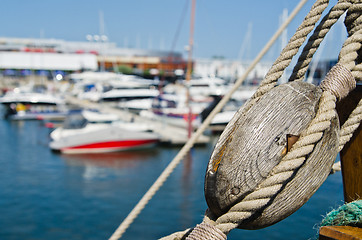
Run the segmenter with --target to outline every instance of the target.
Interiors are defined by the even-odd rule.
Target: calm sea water
[[[48,148],[49,130],[43,127],[42,123],[37,121],[15,122],[0,120],[0,239],[5,240],[25,239],[38,240],[85,239],[89,240],[108,239],[114,231],[177,153],[179,148],[156,147],[147,151],[92,155],[75,155],[69,156],[52,153]],[[121,239],[156,239],[193,226],[201,222],[206,208],[203,192],[203,184],[206,165],[216,142],[216,137],[208,146],[194,148],[188,158],[178,166],[168,180],[126,232]],[[235,229],[228,235],[228,239],[305,239],[314,238],[317,232],[318,224],[326,213],[343,203],[343,192],[341,174],[338,173],[330,176],[313,197],[300,209],[290,217],[266,229],[249,231]]]

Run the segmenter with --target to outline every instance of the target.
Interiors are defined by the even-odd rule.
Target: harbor
[[[7,239],[31,238],[38,239],[104,239],[109,237],[118,225],[176,155],[188,140],[187,124],[168,124],[163,120],[156,121],[140,114],[140,110],[135,111],[124,107],[125,101],[119,106],[116,101],[97,101],[85,98],[83,93],[77,92],[73,86],[65,94],[63,100],[67,110],[63,116],[46,115],[43,111],[35,115],[30,108],[22,114],[15,112],[0,120],[0,129],[3,139],[7,139],[1,147],[3,168],[0,173],[1,181],[2,208],[5,211],[0,222],[5,230],[0,233],[0,238]],[[123,239],[158,239],[172,232],[176,232],[200,222],[207,206],[204,199],[204,175],[206,167],[220,134],[209,128],[198,140],[155,197],[125,234]],[[77,148],[57,151],[53,151],[51,143],[56,139],[54,129],[66,129],[63,121],[70,116],[77,116],[80,112],[87,121],[86,126],[109,126],[120,121],[136,125],[138,130],[143,126],[160,136],[158,143],[146,148],[115,151],[109,148],[93,151],[94,147],[86,148],[81,151]],[[299,229],[309,229],[298,233],[298,239],[314,238],[318,233],[318,225],[326,214],[343,203],[343,188],[341,172],[329,176],[326,182],[308,202],[295,214],[272,227],[256,231],[239,230],[229,234],[232,239],[283,239],[284,235],[293,234]],[[92,141],[93,137],[90,132],[82,141]],[[72,139],[77,139],[77,135],[70,135],[68,142]],[[2,113],[6,113],[6,104],[1,107]],[[72,126],[69,130],[76,131],[78,124]],[[242,96],[247,91],[241,90],[238,96]],[[23,105],[25,95],[21,93]],[[95,135],[102,136],[100,130]],[[209,100],[206,106],[213,105]],[[124,131],[132,130],[128,126]],[[136,136],[136,132],[127,134]],[[53,86],[51,81],[48,86]]]
[[[137,151],[90,155],[79,154],[67,155],[53,153],[48,147],[49,129],[45,128],[37,121],[9,121],[2,119],[0,123],[0,131],[3,141],[0,147],[1,153],[0,186],[1,206],[0,225],[0,239],[36,239],[40,240],[53,239],[108,239],[115,229],[167,165],[172,158],[179,151],[179,147],[160,146],[141,152]],[[214,136],[207,145],[194,147],[188,157],[178,167],[135,222],[124,235],[124,239],[156,239],[199,223],[206,208],[203,189],[205,169],[218,136]],[[329,177],[308,203],[290,217],[271,227],[257,231],[237,230],[230,233],[230,239],[282,239],[293,234],[298,239],[308,239],[318,235],[318,225],[328,212],[343,204],[343,189],[340,171]]]
[[[98,102],[79,98],[75,95],[67,94],[65,100],[66,105],[72,109],[92,109],[90,113],[101,114],[87,118],[94,125],[109,124],[110,119],[120,120],[138,125],[145,125],[161,136],[159,143],[149,148],[100,153],[89,151],[72,153],[53,151],[49,147],[52,140],[51,135],[54,128],[45,126],[52,118],[37,118],[30,120],[24,115],[17,119],[1,118],[0,129],[3,139],[7,139],[1,147],[3,168],[0,173],[1,181],[2,208],[4,213],[0,222],[5,230],[1,231],[0,238],[7,239],[31,238],[38,239],[104,239],[109,237],[122,219],[126,217],[128,213],[170,162],[178,153],[182,146],[188,139],[186,125],[182,127],[146,118],[135,112],[118,106],[111,102]],[[190,151],[155,197],[125,234],[123,239],[158,239],[172,232],[176,232],[200,222],[207,206],[204,200],[204,175],[207,164],[220,134],[209,129]],[[343,188],[341,172],[329,176],[324,184],[304,206],[290,217],[271,227],[256,231],[239,230],[231,233],[230,239],[283,239],[285,235],[297,234],[299,239],[313,238],[318,235],[319,224],[327,213],[343,204]],[[6,113],[5,104],[1,110]]]
[[[362,61],[361,3],[357,1],[314,1],[302,0],[297,4],[289,2],[270,3],[265,0],[261,9],[258,3],[207,4],[193,0],[186,0],[183,7],[178,3],[143,3],[125,2],[122,6],[112,0],[113,6],[90,2],[86,9],[78,3],[50,3],[61,21],[44,21],[45,13],[39,12],[36,6],[19,6],[24,18],[29,11],[33,16],[27,25],[39,26],[39,18],[49,33],[41,29],[39,38],[28,34],[18,25],[19,34],[11,34],[9,27],[4,27],[4,36],[0,36],[0,135],[3,140],[0,146],[0,213],[0,239],[8,240],[85,239],[158,239],[162,240],[291,239],[349,240],[362,238],[361,166],[362,116]],[[162,35],[159,47],[153,47],[152,36],[166,32],[167,49]],[[99,28],[96,34],[89,14],[97,9]],[[252,35],[254,24],[261,30],[256,37]],[[149,34],[147,48],[140,43],[148,38],[139,34]],[[129,42],[127,34],[136,34],[136,39]],[[235,42],[242,42],[239,52],[235,51]],[[177,22],[175,12],[182,14]],[[126,10],[122,15],[114,9]],[[25,20],[20,18],[12,21],[19,23]],[[190,24],[185,32],[184,23]],[[169,30],[174,30],[173,40]]]
[[[24,120],[39,120],[48,127],[60,129],[64,120],[68,126],[63,126],[64,134],[58,134],[57,140],[61,135],[66,136],[77,129],[84,131],[99,131],[93,135],[99,135],[101,130],[95,128],[98,126],[109,127],[117,125],[125,130],[130,129],[134,130],[128,136],[147,131],[158,135],[157,139],[160,144],[176,145],[180,146],[186,143],[190,136],[201,124],[215,105],[231,86],[220,79],[199,79],[192,80],[194,92],[188,93],[183,83],[163,83],[165,86],[155,88],[153,80],[149,80],[135,75],[129,75],[101,72],[86,72],[79,74],[70,74],[70,80],[76,76],[82,76],[81,80],[71,84],[66,80],[62,82],[47,81],[42,83],[36,83],[32,80],[24,83],[17,87],[8,86],[3,89],[8,89],[0,99],[3,108],[2,113],[4,118],[11,121]],[[240,90],[235,96],[234,103],[229,105],[225,112],[220,113],[209,129],[209,133],[222,130],[235,112],[247,99],[253,93],[255,88],[249,87]],[[115,140],[95,139],[78,136],[84,140],[69,147],[78,148],[85,144],[103,144]],[[201,135],[195,144],[205,144],[209,142],[210,137],[206,135]],[[107,145],[102,146],[102,152],[107,152]],[[187,94],[191,94],[192,102],[186,98]],[[145,139],[140,137],[139,141],[149,141]],[[210,85],[214,82],[218,81],[216,86]],[[109,152],[114,151],[110,145]],[[76,117],[77,113],[84,117]],[[102,79],[105,74],[108,78]],[[55,149],[62,151],[61,147]],[[89,152],[93,147],[89,146]],[[88,153],[86,148],[84,153]]]

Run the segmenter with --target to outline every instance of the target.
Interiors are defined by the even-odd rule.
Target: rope
[[[360,76],[361,65],[360,58],[358,54],[361,50],[361,27],[360,6],[351,8],[351,2],[339,1],[329,12],[323,19],[309,40],[302,53],[294,70],[290,80],[299,80],[304,75],[313,55],[324,37],[330,28],[348,8],[348,13],[347,22],[353,25],[347,27],[349,33],[349,37],[342,48],[339,58],[339,62],[329,73],[321,86],[323,90],[316,116],[302,133],[298,140],[287,154],[271,172],[267,178],[257,187],[255,191],[249,194],[240,202],[231,207],[229,211],[217,218],[209,211],[207,211],[202,224],[208,224],[218,229],[227,234],[245,220],[251,217],[255,212],[263,209],[270,201],[274,197],[279,193],[285,183],[290,181],[295,171],[304,164],[309,154],[313,151],[315,144],[319,142],[323,136],[324,132],[330,128],[332,119],[337,118],[335,108],[337,99],[341,99],[347,95],[355,86],[355,76]],[[250,108],[255,101],[266,92],[273,88],[276,84],[277,79],[281,76],[285,68],[290,62],[296,51],[292,46],[299,48],[302,43],[288,44],[281,54],[252,98],[244,109],[244,114]],[[354,131],[359,125],[362,118],[362,99],[340,130],[341,139],[338,146],[340,151],[352,135]],[[314,6],[311,11],[317,15],[322,12],[321,8],[325,9],[326,6],[319,8],[325,2],[319,1]],[[305,21],[309,22],[309,17],[314,14],[309,13]],[[304,43],[306,35],[301,37]],[[290,43],[297,39],[292,38]],[[303,22],[301,26],[308,25]],[[310,32],[309,28],[306,32]],[[314,25],[317,20],[314,20]]]
[[[323,12],[328,5],[329,0],[317,0],[313,5],[310,11],[296,31],[296,32],[289,41],[286,47],[284,48],[279,56],[266,75],[264,80],[261,82],[259,87],[252,97],[253,98],[258,98],[271,89],[276,85],[277,81],[282,75],[287,66],[289,65],[293,57],[297,54],[299,49],[304,42],[308,34],[313,30],[315,25],[319,20]]]
[[[272,171],[266,179],[257,187],[255,191],[246,196],[243,200],[235,205],[225,214],[215,220],[216,227],[225,233],[229,233],[233,229],[237,227],[240,223],[253,215],[256,211],[261,209],[266,206],[269,202],[282,188],[286,181],[289,181],[296,169],[297,169],[305,163],[306,156],[312,152],[316,143],[322,138],[323,132],[330,127],[330,120],[335,117],[335,105],[336,97],[329,92],[325,91],[321,96],[320,105],[315,117],[310,124],[306,131],[302,133],[298,141],[296,142],[288,153]]]
[[[340,132],[340,136],[339,147],[338,151],[341,151],[346,143],[350,140],[353,135],[353,133],[359,126],[362,120],[362,99],[361,99],[358,104],[356,108],[353,110],[351,114],[347,120],[343,125],[341,128]]]
[[[255,211],[261,209],[278,193],[285,182],[287,182],[293,174],[306,160],[306,156],[312,152],[316,143],[323,137],[323,132],[329,128],[332,119],[336,117],[335,106],[336,100],[345,97],[355,86],[355,81],[352,74],[349,70],[354,68],[357,57],[351,50],[358,51],[360,48],[359,42],[361,38],[355,37],[360,30],[350,36],[343,48],[346,51],[341,51],[341,62],[331,69],[321,87],[324,90],[320,100],[319,108],[315,117],[307,128],[301,135],[290,151],[272,171],[272,173],[256,188],[257,190],[246,196],[243,201],[235,205],[225,214],[216,219],[216,227],[226,233],[237,227],[242,221],[252,216]],[[361,105],[354,110],[344,126],[342,127],[341,136],[344,136],[343,131],[348,132],[348,136],[343,139],[340,143],[339,149],[342,149],[345,142],[348,141],[354,131],[358,126],[362,118],[362,100],[360,100]]]
[[[247,195],[242,201],[231,208],[228,212],[216,219],[208,210],[202,223],[195,228],[186,239],[211,239],[210,234],[217,239],[226,239],[226,234],[252,215],[255,211],[263,208],[280,190],[285,182],[289,181],[296,169],[303,165],[306,160],[306,156],[312,152],[316,143],[323,137],[323,132],[329,128],[332,119],[336,117],[335,104],[337,98],[342,98],[346,93],[336,94],[332,88],[326,85],[321,97],[319,108],[313,120],[287,154],[255,191]],[[257,63],[270,47],[277,37],[301,8],[306,1],[302,0],[285,23],[281,27],[256,58],[245,73],[236,83],[227,95],[218,104],[195,133],[184,146],[127,217],[117,229],[110,239],[119,239],[125,231],[168,177],[184,156],[191,148],[196,140],[205,130],[215,115],[219,112]],[[328,5],[328,0],[319,0],[313,6],[311,10],[299,28],[272,67],[256,92],[248,103],[249,107],[262,95],[274,87],[293,57],[314,27],[315,23],[319,20],[322,13]],[[352,71],[351,75],[359,77],[358,70],[362,68],[360,63],[356,63],[358,56],[357,52],[361,50],[361,29],[358,29],[360,18],[356,13],[361,9],[356,7],[349,15],[348,21],[356,25],[349,27],[351,34],[342,48],[340,55],[340,63],[347,69]],[[321,22],[304,50],[312,53],[300,57],[298,63],[301,67],[295,67],[295,76],[299,76],[304,70],[310,59],[326,33],[323,29],[329,29],[337,20],[344,11],[352,5],[349,1],[339,1],[336,5]],[[342,130],[350,136],[350,130],[355,128],[356,122],[360,123],[361,109],[356,108],[347,121],[349,125],[343,124]],[[172,235],[172,239],[177,239],[184,237],[185,231],[181,234],[177,233]],[[293,75],[292,79],[298,78]],[[362,106],[362,100],[359,105]]]
[[[335,162],[332,166],[330,174],[333,174],[339,171],[341,171],[341,162],[339,161],[337,162]]]
[[[358,2],[349,8],[345,19],[345,23],[349,36],[349,37],[345,42],[343,46],[339,55],[339,62],[350,69],[353,77],[357,80],[361,80],[362,78],[361,56],[362,42],[362,17],[361,13],[362,9],[362,3]],[[354,131],[358,128],[362,120],[362,99],[361,99],[346,121],[342,126],[340,132],[340,137],[339,146],[338,150],[341,151],[346,143],[350,140],[353,135]]]
[[[339,62],[356,74],[357,77],[359,77],[361,73],[357,71],[353,70],[356,65],[356,61],[358,57],[358,52],[361,48],[362,44],[362,29],[360,29],[347,39],[342,48],[340,53],[340,57]]]
[[[328,13],[324,17],[319,24],[305,46],[297,62],[289,79],[289,81],[300,81],[304,79],[307,70],[314,54],[317,50],[320,44],[330,29],[337,21],[344,12],[351,6],[350,2],[343,1],[339,1],[336,5],[332,7]]]
[[[213,221],[211,215],[204,219],[215,222],[214,226],[218,229],[227,234],[233,229],[237,227],[245,220],[249,218],[256,212],[264,208],[280,191],[286,182],[290,181],[296,170],[300,168],[305,162],[308,156],[313,150],[316,144],[320,141],[323,136],[324,132],[330,128],[331,122],[336,116],[335,106],[337,98],[341,94],[333,94],[334,87],[330,82],[342,83],[339,81],[333,81],[336,77],[340,77],[339,71],[347,71],[341,65],[336,65],[326,78],[327,84],[321,85],[324,90],[320,99],[319,107],[315,117],[311,122],[306,130],[303,131],[298,140],[287,154],[271,172],[267,178],[257,187],[255,191],[249,194],[240,202],[234,205],[228,212]],[[350,73],[348,77],[343,76],[347,83],[338,84],[344,86],[348,89],[353,89],[353,84],[348,84],[348,82],[354,82],[354,80]],[[346,90],[341,92],[347,92]]]
[[[327,215],[323,220],[321,223],[321,226],[349,226],[362,227],[362,200],[357,200],[343,205],[338,208],[337,210],[333,210],[329,213]]]
[[[345,24],[349,37],[344,44],[342,48],[341,52],[339,56],[339,60],[341,63],[345,62],[350,64],[350,68],[354,77],[357,81],[362,79],[362,51],[361,46],[362,40],[362,14],[361,16],[362,8],[362,2],[357,2],[349,8],[345,20]]]
[[[308,127],[301,135],[290,151],[272,171],[270,175],[257,187],[255,191],[246,196],[243,200],[235,205],[226,213],[215,220],[215,227],[227,234],[233,229],[237,227],[241,222],[249,218],[258,210],[262,209],[280,190],[285,183],[288,182],[297,169],[305,163],[306,158],[313,150],[316,144],[323,136],[323,132],[330,128],[331,120],[336,117],[335,106],[336,100],[345,97],[355,86],[355,81],[350,70],[354,69],[356,65],[357,53],[361,48],[360,29],[349,37],[344,45],[340,54],[340,62],[330,71],[321,87],[324,90],[321,97],[318,111]],[[354,110],[349,118],[343,126],[341,130],[341,135],[343,138],[339,145],[339,151],[352,135],[354,131],[359,125],[362,118],[362,99],[358,107]],[[325,19],[321,22],[322,26],[328,21]],[[301,61],[300,66],[304,66],[305,59]],[[296,71],[294,76],[298,76],[299,71]],[[333,7],[330,13],[334,11]],[[310,48],[311,45],[305,48]],[[308,55],[304,55],[303,58]]]
[[[301,0],[285,22],[277,31],[268,42],[253,61],[245,72],[236,82],[232,88],[222,99],[215,107],[204,121],[202,124],[181,149],[175,157],[169,164],[154,183],[145,194],[128,215],[114,232],[109,239],[114,240],[121,238],[124,233],[134,220],[140,213],[150,200],[153,196],[159,189],[167,179],[172,172],[181,161],[186,154],[192,147],[196,141],[206,129],[210,124],[215,115],[222,109],[229,100],[234,92],[239,88],[248,75],[256,65],[267,52],[280,35],[305,4],[308,0]]]
[[[340,63],[337,63],[328,73],[323,81],[320,85],[320,86],[324,91],[328,91],[335,95],[338,100],[340,100],[347,96],[349,92],[353,90],[356,86],[356,83],[354,78],[352,75],[350,70],[345,67]]]
[[[226,240],[226,236],[223,232],[211,225],[205,222],[200,223],[202,224],[197,225],[194,229],[186,239],[187,240],[198,240],[202,239],[215,240]]]

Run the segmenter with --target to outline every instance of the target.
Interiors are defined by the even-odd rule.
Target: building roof
[[[92,54],[76,54],[64,53],[60,54],[56,53],[51,53],[17,52],[0,52],[0,69],[20,69],[49,70],[58,70],[75,71],[83,69],[93,70],[97,70],[97,57]]]

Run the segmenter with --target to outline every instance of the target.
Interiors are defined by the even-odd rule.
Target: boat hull
[[[157,134],[150,132],[134,131],[119,127],[105,124],[96,124],[94,125],[90,124],[86,128],[80,129],[61,129],[55,130],[54,134],[50,134],[53,136],[53,141],[50,142],[49,146],[52,150],[61,152],[62,153],[100,153],[120,151],[143,148],[149,147],[154,145],[158,142],[159,138]]]
[[[102,153],[113,152],[138,149],[151,147],[155,145],[158,141],[157,139],[149,139],[145,140],[134,140],[116,141],[100,142],[81,145],[69,147],[66,147],[59,149],[60,152],[68,154],[92,153]]]

